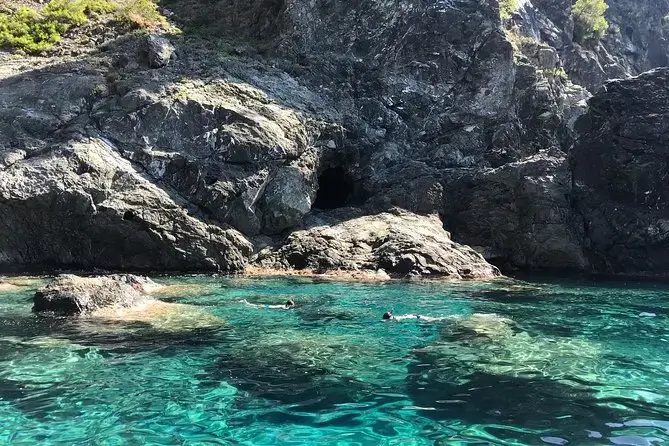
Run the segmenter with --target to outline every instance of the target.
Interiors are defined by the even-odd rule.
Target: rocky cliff
[[[585,102],[610,77],[628,77],[667,62],[667,40],[659,12],[669,10],[666,0],[610,0],[611,30],[597,46],[588,49],[574,42],[569,2],[523,1],[512,18],[502,21],[496,0],[433,0],[429,1],[265,0],[225,1],[169,0],[162,12],[184,31],[150,36],[120,33],[104,39],[66,42],[75,51],[20,59],[0,54],[0,266],[236,271],[253,262],[291,267],[380,268],[391,263],[403,273],[461,275],[481,270],[481,257],[454,242],[451,255],[448,232],[435,234],[440,243],[412,241],[403,228],[366,238],[363,258],[352,254],[350,238],[327,246],[329,257],[311,251],[328,232],[312,221],[324,211],[334,234],[385,221],[363,216],[395,215],[391,224],[431,228],[437,215],[456,242],[471,245],[498,266],[533,269],[553,268],[622,273],[664,273],[662,262],[625,261],[628,251],[603,245],[597,239],[627,247],[629,233],[618,228],[615,242],[602,231],[603,220],[588,211],[610,187],[581,181],[591,156],[607,160],[606,149],[616,132],[613,122],[644,122],[649,147],[661,147],[668,130],[654,123],[649,109],[627,97],[648,86],[657,105],[669,87],[659,71],[623,82]],[[649,182],[661,182],[661,172],[638,161]],[[624,177],[627,166],[622,162],[601,167],[615,170]],[[635,150],[631,127],[623,151]],[[660,255],[661,239],[649,242]]]

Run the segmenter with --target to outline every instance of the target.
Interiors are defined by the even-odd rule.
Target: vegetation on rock
[[[500,0],[499,3],[500,14],[500,18],[503,20],[509,19],[512,15],[518,8],[518,0]]]
[[[52,0],[41,10],[23,6],[13,11],[0,14],[0,48],[16,50],[27,53],[39,53],[50,49],[59,42],[64,34],[74,28],[80,27],[88,22],[90,18],[106,14],[115,13],[114,19],[121,22],[128,23],[138,28],[156,28],[166,24],[165,18],[158,12],[157,6],[153,0]]]
[[[150,29],[163,27],[167,25],[166,19],[158,10],[158,6],[154,0],[125,0],[119,2],[118,18],[122,21],[130,24],[137,28],[143,29],[147,28]]]
[[[608,23],[604,16],[604,14],[608,7],[605,0],[577,0],[572,7],[572,12],[575,24],[574,36],[575,40],[584,43],[593,41],[597,41],[603,37],[608,27]]]

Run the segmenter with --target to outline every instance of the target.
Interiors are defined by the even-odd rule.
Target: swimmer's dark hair
[[[290,307],[296,306],[295,305],[295,303],[293,299],[292,298],[288,298],[290,299],[285,303],[285,306]]]
[[[388,312],[384,313],[382,317],[384,320],[388,320],[392,318],[392,314],[391,312]]]

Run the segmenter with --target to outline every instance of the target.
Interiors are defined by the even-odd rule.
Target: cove
[[[31,314],[32,296],[40,281],[34,281],[0,292],[0,444],[79,444],[410,445],[666,444],[669,440],[669,319],[668,286],[663,284],[571,281],[392,282],[371,284],[326,282],[302,278],[247,279],[183,276],[155,278],[158,282],[176,285],[160,299],[193,306],[219,318],[220,325],[184,324],[184,318],[159,324],[142,321],[94,321],[72,318],[45,318]],[[383,322],[381,316],[385,312],[445,317],[438,321],[403,320]],[[297,307],[285,310],[250,307],[239,300],[260,304],[282,303],[292,296]]]

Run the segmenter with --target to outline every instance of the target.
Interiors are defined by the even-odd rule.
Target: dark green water
[[[105,444],[390,445],[568,444],[579,445],[669,445],[669,287],[645,284],[534,283],[526,289],[511,281],[459,284],[395,284],[372,285],[319,283],[311,281],[172,278],[171,283],[200,285],[172,293],[168,300],[193,305],[226,321],[199,327],[195,316],[190,329],[183,330],[184,318],[155,323],[56,320],[30,315],[32,287],[0,294],[0,444],[53,445]],[[433,323],[415,321],[381,322],[381,314],[387,311],[454,317]],[[244,298],[257,303],[282,303],[291,295],[298,307],[288,311],[249,307],[237,301]]]

